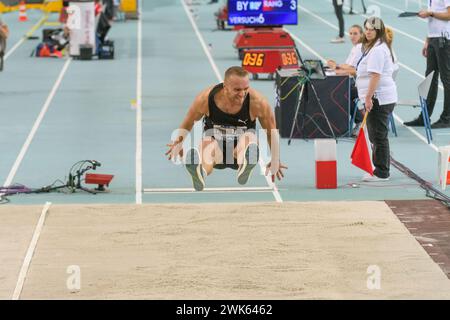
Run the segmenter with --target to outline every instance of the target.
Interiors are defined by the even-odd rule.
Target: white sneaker
[[[246,184],[254,167],[258,164],[259,154],[259,148],[257,144],[255,143],[250,143],[245,151],[244,161],[242,165],[240,167],[238,171],[238,183],[242,185]]]
[[[201,164],[200,159],[200,154],[196,148],[193,148],[187,151],[186,160],[185,166],[192,179],[193,186],[196,191],[202,191],[205,186],[205,179],[206,173]]]
[[[334,43],[343,43],[345,42],[345,38],[343,37],[337,37],[333,39],[329,42]]]
[[[367,182],[380,182],[389,181],[390,179],[389,177],[385,178],[381,178],[374,175],[371,175],[367,173],[363,176],[362,181]]]

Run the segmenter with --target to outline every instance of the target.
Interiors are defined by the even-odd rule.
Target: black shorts
[[[238,170],[239,166],[236,158],[234,158],[233,154],[238,142],[238,138],[230,139],[217,139],[213,137],[218,143],[220,149],[221,149],[223,157],[222,158],[222,162],[223,163],[214,165],[215,170],[216,169],[224,169],[229,168],[234,170]],[[228,152],[229,154],[226,153]]]

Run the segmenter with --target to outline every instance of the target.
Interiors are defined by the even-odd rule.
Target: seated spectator
[[[354,25],[350,28],[349,33],[350,39],[353,45],[351,51],[344,64],[338,64],[333,60],[327,60],[327,64],[329,68],[333,70],[339,75],[347,75],[356,76],[356,68],[355,68],[357,61],[358,57],[360,57],[361,49],[361,44],[363,36],[363,30],[361,26],[357,25]]]
[[[344,64],[338,64],[333,60],[328,60],[327,64],[329,68],[335,71],[336,75],[346,75],[356,77],[356,67],[360,58],[362,54],[362,49],[363,30],[361,26],[358,25],[354,25],[350,28],[349,33],[350,39],[353,45],[352,49]],[[356,136],[358,133],[360,125],[363,119],[363,114],[358,110],[354,110],[358,108],[356,103],[358,95],[354,80],[352,78],[351,93],[351,114],[355,113],[355,126],[352,131],[352,136]]]

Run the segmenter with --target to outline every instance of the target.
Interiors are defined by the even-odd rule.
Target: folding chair
[[[388,118],[388,126],[390,126],[391,130],[397,138],[397,136],[398,136],[395,124],[395,121],[393,117],[393,114],[391,113]],[[358,110],[357,105],[359,103],[359,99],[357,97],[354,101],[354,103],[356,106],[353,111],[350,121],[350,129],[353,124],[355,119],[357,110]],[[349,135],[351,135],[351,131],[352,133],[351,129]]]
[[[395,120],[393,116],[393,112],[391,112],[388,117],[388,126],[390,126],[391,130],[395,136],[396,137],[398,137],[397,131],[396,129]]]
[[[358,110],[357,105],[358,107],[359,100],[360,99],[356,98],[352,101],[354,103],[355,107],[353,111],[350,119],[349,128],[349,136],[353,135],[352,134],[352,127],[354,123],[356,115],[356,113]]]
[[[415,101],[398,101],[397,104],[398,105],[417,107],[421,107],[421,112],[423,119],[426,134],[427,138],[428,144],[430,144],[432,140],[431,126],[427,108],[427,102],[426,98],[428,94],[431,84],[434,73],[434,70],[418,85],[419,102]]]

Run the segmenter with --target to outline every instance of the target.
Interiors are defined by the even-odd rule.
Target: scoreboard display
[[[295,25],[298,23],[297,14],[297,0],[228,0],[228,25],[261,26]]]
[[[284,49],[253,49],[245,50],[243,55],[242,66],[244,69],[253,75],[255,80],[255,74],[270,74],[274,75],[277,70],[282,69],[299,69],[299,60],[296,52],[294,48],[286,48]]]

